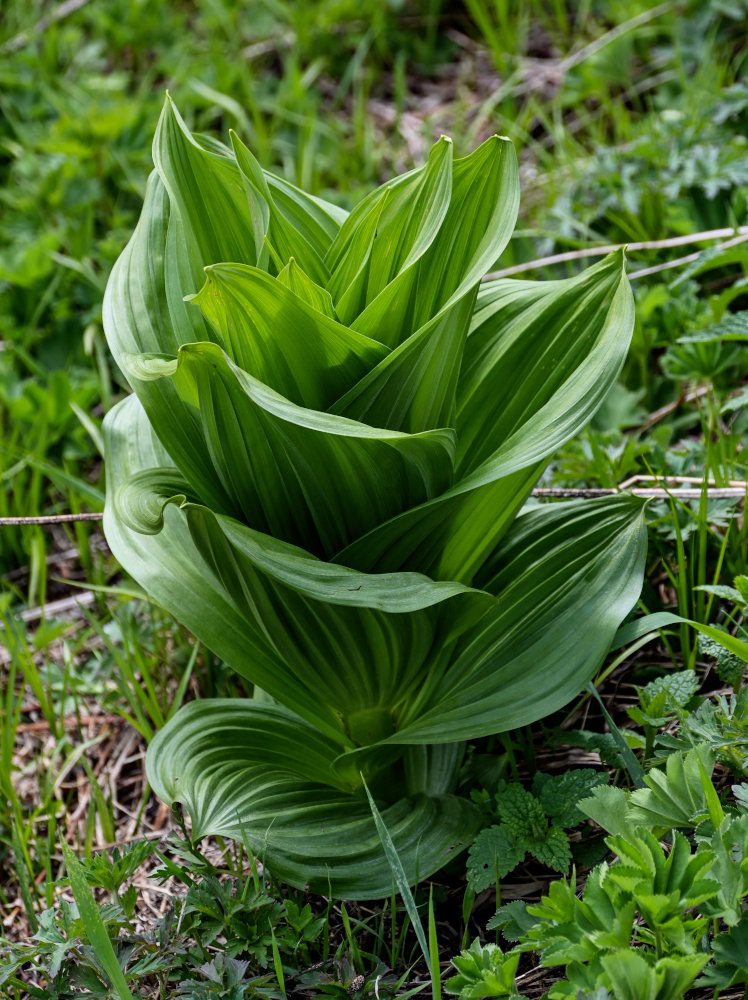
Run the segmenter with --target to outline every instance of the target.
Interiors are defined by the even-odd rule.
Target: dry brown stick
[[[50,524],[88,520],[99,520],[103,519],[103,514],[91,513],[81,514],[53,515],[42,517],[27,517],[0,518],[0,526],[9,525]],[[532,490],[532,495],[538,497],[561,497],[565,496],[584,497],[593,497],[621,492],[621,488],[568,488],[544,489],[540,488]],[[708,489],[707,494],[709,498],[722,498],[743,495],[744,490],[741,485],[722,488]],[[646,496],[657,495],[666,495],[664,491],[660,491],[655,494],[650,490],[635,490],[629,491],[634,495]],[[678,496],[684,496],[689,495],[700,496],[700,490],[678,490]],[[693,481],[702,481],[698,479]]]
[[[739,227],[716,229],[683,236],[679,236],[656,240],[613,244],[596,247],[587,247],[548,256],[489,273],[484,277],[484,281],[502,277],[506,277],[558,263],[568,262],[593,257],[603,256],[621,249],[629,251],[664,249],[730,237],[734,237],[717,249],[723,249],[748,239],[748,225]],[[666,262],[669,267],[692,259],[690,254],[687,258],[681,258],[676,262]],[[642,275],[643,272],[635,272],[628,276]]]
[[[563,498],[584,497],[588,498],[626,493],[640,498],[665,499],[672,497],[679,499],[699,499],[704,491],[700,488],[691,488],[667,489],[660,487],[645,487],[624,490],[617,488],[558,488],[536,489],[532,491],[532,496],[539,498]],[[742,499],[746,494],[746,486],[741,487],[729,487],[707,488],[706,493],[707,499]]]
[[[49,515],[20,517],[6,517],[0,518],[0,527],[7,526],[42,525],[65,523],[84,521],[99,521],[103,519],[103,513],[89,512],[74,514]]]
[[[115,723],[123,724],[126,720],[120,715],[109,714],[105,715],[84,715],[79,718],[75,716],[66,717],[60,720],[64,729],[74,729],[80,724],[83,728],[93,725],[105,726]],[[51,728],[48,721],[44,720],[39,722],[21,723],[15,727],[15,731],[19,733],[29,732],[34,733],[47,731]]]

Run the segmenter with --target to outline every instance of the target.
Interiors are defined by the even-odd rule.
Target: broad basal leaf
[[[349,898],[370,898],[390,894],[392,881],[368,803],[360,788],[356,791],[336,783],[329,767],[337,752],[335,744],[281,707],[231,700],[209,700],[190,703],[158,734],[150,749],[147,762],[149,783],[166,803],[181,802],[191,819],[193,838],[211,834],[242,839],[271,869],[276,876],[298,885],[308,884],[313,891]],[[395,805],[382,804],[381,815],[412,882],[440,867],[466,846],[466,840],[479,828],[479,813],[470,802],[455,795],[402,797]]]

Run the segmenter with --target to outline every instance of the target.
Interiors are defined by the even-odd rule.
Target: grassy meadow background
[[[748,407],[748,177],[748,4],[741,0],[579,0],[306,0],[70,0],[66,3],[5,0],[0,11],[0,519],[103,510],[101,418],[128,391],[108,352],[102,329],[102,297],[110,269],[136,224],[149,172],[153,132],[168,89],[191,128],[224,138],[233,127],[264,167],[345,208],[373,187],[420,163],[441,133],[451,135],[461,156],[494,132],[512,137],[519,155],[522,197],[518,229],[496,268],[531,277],[569,277],[590,262],[580,251],[627,242],[637,309],[634,343],[619,383],[589,427],[557,456],[541,487],[608,489],[639,475],[692,477],[696,493],[746,482]],[[394,899],[378,910],[310,900],[262,880],[240,847],[211,842],[199,855],[182,838],[159,860],[152,850],[179,829],[176,819],[150,795],[143,773],[144,750],[154,733],[187,698],[243,692],[240,680],[122,576],[96,523],[0,525],[0,957],[0,997],[110,996],[95,948],[64,884],[60,838],[88,853],[145,842],[116,871],[91,876],[111,936],[129,941],[131,988],[145,996],[221,997],[305,995],[373,996],[377,974],[382,989],[423,980],[408,915]],[[740,633],[748,598],[733,582],[748,573],[748,535],[741,496],[714,497],[702,492],[693,499],[657,500],[650,508],[650,554],[641,611],[669,610]],[[646,718],[635,686],[688,668],[705,693],[742,690],[742,677],[684,627],[604,668],[598,686],[613,720],[640,727],[629,743],[649,765],[655,734],[678,722],[673,713]],[[602,760],[594,741],[563,742],[561,730],[605,728],[597,709],[581,703],[559,718],[477,748],[498,763],[486,776],[527,779]],[[464,864],[435,887],[436,922],[443,965],[486,926],[497,895],[466,893]],[[502,887],[502,900],[538,898],[556,876],[531,861]],[[738,769],[748,752],[748,707],[733,719]],[[527,996],[548,990],[547,972],[528,980]],[[175,923],[170,899],[194,894]],[[147,876],[160,863],[166,883]]]

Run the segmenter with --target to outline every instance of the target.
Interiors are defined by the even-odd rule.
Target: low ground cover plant
[[[191,134],[168,98],[154,141],[155,168],[138,228],[110,277],[104,308],[108,344],[135,393],[112,410],[105,423],[108,475],[105,532],[117,559],[145,589],[258,689],[253,700],[201,700],[184,706],[150,744],[147,773],[157,794],[189,812],[195,834],[243,835],[279,878],[352,898],[386,895],[392,885],[363,789],[368,783],[411,880],[436,870],[475,833],[481,817],[472,803],[454,793],[465,741],[529,723],[566,703],[592,675],[641,590],[646,538],[642,503],[625,495],[519,511],[553,451],[588,421],[617,377],[631,336],[634,308],[620,253],[564,282],[500,280],[478,285],[512,234],[519,198],[515,156],[510,142],[494,136],[465,158],[454,159],[450,141],[442,137],[422,166],[372,192],[347,214],[264,171],[234,134],[231,148]]]

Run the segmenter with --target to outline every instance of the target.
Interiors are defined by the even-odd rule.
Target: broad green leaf
[[[538,719],[568,702],[588,681],[606,653],[615,630],[639,597],[646,546],[643,505],[629,496],[590,501],[574,501],[534,510],[522,516],[485,571],[482,588],[496,595],[498,604],[468,633],[460,638],[447,668],[431,670],[419,690],[403,708],[394,742],[443,741],[499,732]]]
[[[480,293],[457,389],[458,464],[464,474],[451,489],[438,498],[377,527],[335,557],[342,562],[364,569],[383,571],[402,566],[438,577],[469,581],[494,548],[538,478],[550,454],[585,425],[617,377],[633,331],[633,302],[620,255],[613,255],[578,278],[553,283],[506,281],[488,284]],[[524,312],[533,315],[532,338],[546,344],[546,353],[527,350],[528,362],[504,346],[522,344],[530,328]],[[477,413],[483,405],[491,414],[478,429]],[[516,376],[514,364],[525,377]]]
[[[168,95],[153,142],[153,157],[156,168],[167,191],[172,209],[179,216],[196,287],[200,286],[199,275],[202,267],[223,261],[256,264],[257,256],[252,215],[235,159],[227,148],[219,153],[198,142],[189,131]],[[185,293],[197,290],[186,288]]]
[[[263,172],[278,211],[295,230],[300,233],[319,256],[324,258],[348,215],[347,211],[321,198],[306,193],[285,179],[267,171]]]
[[[186,428],[181,408],[175,387],[169,379],[145,378],[146,372],[141,360],[142,355],[173,356],[183,344],[196,340],[195,328],[184,318],[188,310],[200,323],[206,340],[212,335],[197,309],[182,302],[183,290],[177,289],[178,314],[172,313],[167,298],[166,253],[170,216],[169,202],[163,185],[155,173],[149,180],[144,206],[136,231],[112,270],[103,303],[103,320],[108,342],[116,362],[130,381],[172,459],[185,468],[195,461],[202,468],[210,461],[207,452],[196,453],[196,441]]]
[[[451,308],[444,310],[393,351],[331,407],[332,412],[379,426],[413,433],[453,424],[456,391],[465,339],[474,303],[474,295],[466,295]]]
[[[148,781],[165,802],[181,802],[191,817],[193,837],[211,834],[244,839],[277,877],[298,885],[308,883],[311,890],[346,898],[371,898],[390,894],[392,877],[366,797],[336,784],[328,767],[337,752],[336,745],[281,707],[240,700],[205,700],[186,704],[152,742],[147,759]],[[460,850],[479,825],[479,815],[473,804],[455,796],[419,796],[403,798],[379,809],[411,884],[436,870]]]
[[[149,178],[143,207],[138,226],[122,254],[114,265],[105,293],[103,309],[108,342],[117,363],[127,376],[127,367],[122,358],[140,353],[156,353],[175,354],[182,343],[179,327],[172,323],[165,298],[163,265],[169,220],[169,200],[162,182],[154,171]]]
[[[456,637],[472,627],[493,603],[489,596],[452,583],[437,583],[417,574],[366,575],[313,558],[307,553],[252,530],[230,518],[213,515],[203,508],[186,507],[191,531],[225,588],[243,612],[247,631],[269,639],[302,685],[314,692],[313,698],[328,705],[339,716],[352,742],[371,745],[396,730],[400,706],[414,696],[430,672],[443,670]],[[258,685],[285,703],[284,680],[257,679]],[[294,709],[307,718],[306,709]]]
[[[545,466],[545,461],[474,489],[459,483],[437,498],[398,516],[374,529],[335,555],[335,561],[371,572],[389,572],[399,568],[426,573],[437,579],[458,579],[469,583],[477,569],[495,548],[523,506]]]
[[[412,263],[407,258],[402,269],[352,322],[354,328],[393,347],[405,340],[441,311],[454,305],[465,295],[471,293],[483,276],[496,261],[510,238],[516,219],[519,201],[517,166],[513,148],[507,140],[494,136],[468,156],[454,161],[449,207],[432,241]]]
[[[242,674],[302,715],[329,731],[331,719],[338,734],[345,727],[361,740],[372,723],[379,727],[373,738],[393,730],[392,708],[419,680],[426,661],[444,656],[457,634],[471,626],[494,603],[492,598],[454,583],[436,583],[418,574],[367,575],[314,558],[307,552],[201,508],[188,505],[184,513],[171,506],[164,511],[163,529],[155,536],[133,531],[119,513],[117,502],[135,502],[123,494],[126,485],[149,470],[169,465],[167,456],[153,439],[142,411],[133,400],[112,412],[105,425],[109,479],[105,531],[115,554],[144,589],[186,624],[198,637]],[[153,531],[153,507],[169,498],[162,494],[146,502],[146,527]],[[372,709],[380,713],[373,722],[365,714]],[[176,480],[176,496],[185,493]]]
[[[307,304],[332,319],[336,318],[331,296],[326,290],[312,280],[292,256],[278,275],[278,280],[292,291]]]
[[[623,253],[613,254],[571,280],[534,282],[506,279],[485,284],[480,291],[459,381],[456,423],[459,435],[458,472],[465,476],[483,467],[514,465],[518,459],[525,465],[543,457],[587,423],[602,402],[619,373],[633,332],[634,312],[633,299],[624,269]]]
[[[115,499],[126,482],[146,470],[171,465],[169,456],[158,441],[137,398],[133,395],[110,411],[103,424],[107,458],[107,500],[104,519],[104,528],[108,543],[115,556],[149,596],[190,627],[196,636],[242,676],[263,687],[274,682],[285,691],[284,703],[293,710],[301,710],[324,733],[343,739],[340,718],[317,699],[313,688],[298,680],[265,636],[256,636],[247,626],[244,615],[217,579],[193,541],[185,518],[171,505],[164,513],[164,526],[157,535],[145,534],[129,529],[115,509]]]
[[[709,960],[709,955],[675,955],[661,958],[652,966],[647,962],[645,957],[636,951],[619,950],[602,956],[601,961],[617,1000],[680,1000]]]
[[[435,240],[449,208],[452,185],[452,142],[443,136],[433,147],[426,165],[398,178],[366,197],[348,217],[329,253],[328,260],[333,269],[328,287],[336,304],[336,308],[343,322],[350,323],[400,274],[418,261]]]
[[[700,986],[715,986],[726,988],[734,984],[748,984],[748,912],[744,914],[738,925],[731,927],[728,932],[716,935],[713,940],[713,951],[715,964],[707,969],[704,975],[699,981]]]
[[[489,827],[481,831],[470,848],[467,864],[467,876],[470,887],[476,893],[481,892],[494,885],[517,867],[526,857],[526,844],[507,828],[504,824]]]
[[[227,354],[241,369],[298,404],[324,411],[344,391],[387,355],[387,348],[338,323],[304,301],[284,283],[256,268],[244,265],[220,264],[205,268],[206,281],[200,292],[191,298],[219,334],[215,339],[224,346]]]
[[[239,517],[248,524],[328,558],[353,539],[402,510],[441,493],[450,483],[454,442],[451,430],[436,430],[413,436],[371,427],[344,418],[297,406],[235,366],[220,348],[208,343],[183,346],[171,374],[162,360],[153,360],[154,374],[173,379],[184,424],[194,444],[194,453],[178,464],[194,495],[217,511]]]
[[[703,909],[705,913],[720,918],[729,926],[737,925],[741,919],[743,911],[743,902],[748,894],[748,814],[737,817],[731,816],[725,817],[716,829],[709,842],[710,847],[716,858],[714,868],[712,873],[719,883],[718,897]]]
[[[619,834],[630,838],[633,834],[636,826],[629,813],[629,794],[625,789],[615,786],[599,786],[591,790],[590,796],[577,802],[578,810],[593,820],[608,833]]]
[[[285,213],[279,206],[270,185],[271,178],[262,169],[255,158],[234,132],[230,132],[232,147],[250,205],[257,205],[262,215],[262,228],[255,223],[255,238],[257,242],[257,263],[262,264],[264,241],[266,237],[283,260],[296,256],[305,271],[317,282],[326,282],[329,273],[322,259],[332,233],[337,232],[337,226],[326,218],[324,211],[307,196],[278,179],[273,179],[276,187],[286,188]],[[289,203],[294,212],[289,213]]]

